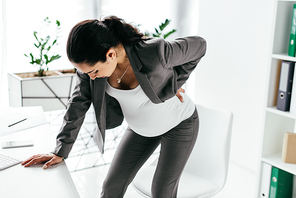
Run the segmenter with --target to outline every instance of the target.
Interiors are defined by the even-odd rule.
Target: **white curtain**
[[[6,57],[7,51],[7,40],[6,21],[6,0],[1,0],[1,12],[2,14],[0,16],[0,37],[1,35],[0,42],[0,47],[1,45],[0,52],[0,58],[1,62],[0,69],[0,109],[3,108],[7,108],[8,106],[8,95],[7,78],[6,74],[7,74],[6,70],[7,60],[7,55]]]

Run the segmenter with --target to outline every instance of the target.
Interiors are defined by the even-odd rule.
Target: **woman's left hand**
[[[182,88],[180,88],[177,92],[177,94],[176,95],[183,104],[184,100],[181,94],[180,93],[180,92],[185,93],[185,90]]]

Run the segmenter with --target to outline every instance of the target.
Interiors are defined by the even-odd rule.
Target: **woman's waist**
[[[171,124],[175,125],[175,123],[180,122],[190,117],[193,113],[195,109],[195,105],[189,97],[183,94],[184,100],[183,104],[176,96],[160,104],[155,104],[151,102],[139,105],[140,106],[134,105],[128,105],[130,106],[121,105],[122,111],[125,118],[129,125],[133,128],[132,126],[136,126],[143,127],[153,125],[167,125],[169,128]]]

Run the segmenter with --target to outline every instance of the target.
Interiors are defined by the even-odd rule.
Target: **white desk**
[[[20,164],[1,171],[0,172],[0,197],[7,198],[59,198],[78,198],[79,196],[66,165],[64,161],[60,164],[54,165],[45,170],[42,169],[42,164],[40,164],[25,168]],[[50,129],[49,124],[44,124],[21,131],[10,133],[4,136],[0,136],[0,144],[7,141],[30,140],[34,140],[34,146],[32,147],[5,149],[0,148],[0,153],[7,154],[18,158],[24,160],[35,154],[44,153],[48,153],[54,149],[55,145],[55,139],[52,134]]]
[[[7,135],[11,133],[19,131],[37,126],[44,124],[47,124],[48,122],[45,117],[42,107],[38,106],[34,107],[24,107],[16,108],[4,109],[0,109],[0,137],[3,136]],[[24,121],[10,127],[7,126],[9,125],[23,119],[24,118],[28,119]]]

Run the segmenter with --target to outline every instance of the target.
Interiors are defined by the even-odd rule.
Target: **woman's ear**
[[[106,58],[109,59],[115,59],[116,57],[116,53],[114,49],[109,49],[106,54]]]

